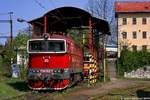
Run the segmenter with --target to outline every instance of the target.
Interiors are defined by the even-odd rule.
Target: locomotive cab
[[[65,39],[49,38],[47,39],[32,39],[28,41],[27,46],[28,47],[27,50],[29,54],[29,63],[28,68],[27,77],[29,88],[36,90],[53,89],[57,90],[62,89],[67,87],[69,82],[69,61],[69,57],[67,53],[67,44]]]

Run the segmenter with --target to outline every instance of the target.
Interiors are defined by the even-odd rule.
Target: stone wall
[[[150,66],[145,66],[144,68],[140,68],[136,70],[134,70],[128,73],[126,72],[124,72],[124,77],[129,78],[143,78],[150,79]]]

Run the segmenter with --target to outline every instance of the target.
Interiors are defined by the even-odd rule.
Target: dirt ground
[[[81,83],[78,85],[74,87],[61,91],[43,91],[39,92],[35,91],[30,91],[27,93],[23,95],[13,98],[10,99],[13,100],[11,99],[17,100],[15,99],[24,100],[102,100],[100,99],[109,94],[111,94],[116,95],[124,93],[124,91],[129,90],[134,90],[134,95],[138,92],[136,91],[148,88],[149,89],[146,96],[145,94],[145,96],[150,98],[150,81],[140,80],[133,80],[121,79],[117,79],[117,80],[109,82],[103,83],[98,83],[94,86],[85,86]],[[116,100],[114,99],[109,99],[112,100]],[[121,98],[117,99],[120,100]],[[114,93],[116,92],[117,94]],[[102,99],[105,100],[107,99]]]

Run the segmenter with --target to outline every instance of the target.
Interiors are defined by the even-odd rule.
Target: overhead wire
[[[36,4],[37,3],[42,9],[47,10],[45,6],[37,0],[34,0]],[[58,18],[59,17],[53,14],[52,15],[59,19],[61,18]]]
[[[51,5],[55,8],[56,8],[56,6],[53,1],[54,0],[49,0],[51,1]],[[62,18],[63,16],[59,10],[57,8],[56,10],[59,14]]]
[[[60,9],[55,9],[55,10],[57,13],[57,15],[53,13],[50,13],[50,15],[55,16],[53,17],[57,18],[57,20],[53,22],[52,21],[51,27],[52,29],[52,24],[53,24],[60,21],[61,22],[66,25],[67,23],[68,22],[63,19],[64,17],[59,10]],[[53,1],[54,0],[49,0],[51,5],[55,8],[56,8],[56,6]]]
[[[57,18],[57,21],[52,22],[54,23],[60,21],[61,22],[65,24],[65,25],[69,23],[65,20],[65,18],[61,13],[59,10],[60,9],[56,9],[57,15],[53,13],[49,14],[51,15],[56,18]],[[43,9],[46,10],[46,7],[41,3],[37,0],[33,0]],[[56,8],[56,6],[53,1],[54,0],[49,0],[51,5],[55,8]],[[52,25],[51,24],[51,26],[52,26]]]
[[[41,3],[37,0],[33,0],[43,9],[46,10],[46,7]]]
[[[62,23],[67,24],[68,24],[67,21],[63,20],[64,17],[59,10],[60,9],[56,9],[57,13],[60,15],[59,19]],[[52,6],[55,8],[56,8],[56,6],[53,0],[48,0],[50,1]]]
[[[0,13],[0,15],[9,15],[11,13]]]

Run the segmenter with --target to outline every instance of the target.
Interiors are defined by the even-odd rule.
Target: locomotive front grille
[[[68,69],[56,68],[58,69],[28,69],[27,75],[27,79],[36,80],[43,80],[48,79],[46,80],[57,79],[69,79],[70,75],[70,73]]]

